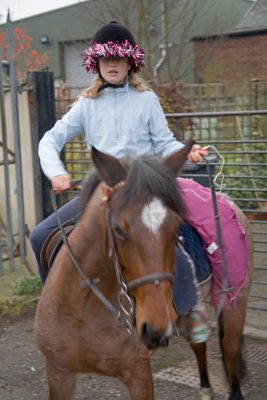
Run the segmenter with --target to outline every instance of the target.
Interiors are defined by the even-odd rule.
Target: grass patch
[[[39,276],[31,276],[25,265],[21,263],[19,259],[15,259],[15,271],[10,272],[8,262],[4,262],[4,274],[0,278],[0,318],[11,315],[19,315],[25,311],[35,309],[41,290],[42,285]]]
[[[25,311],[31,309],[35,309],[39,297],[33,296],[31,296],[27,295],[29,296],[24,296],[23,299],[19,299],[19,300],[14,298],[0,302],[0,319],[6,316],[15,315],[19,315]]]
[[[39,294],[41,291],[42,285],[39,277],[35,277],[31,276],[32,277],[25,276],[21,276],[23,277],[20,277],[15,281],[13,285],[14,285],[13,293],[20,296],[34,294]]]

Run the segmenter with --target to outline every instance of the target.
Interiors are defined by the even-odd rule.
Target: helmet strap
[[[123,83],[121,84],[114,84],[107,82],[100,86],[98,90],[98,93],[107,88],[110,87],[114,89],[123,88],[127,84],[128,80],[128,76],[127,75]],[[102,77],[101,74],[100,76]]]

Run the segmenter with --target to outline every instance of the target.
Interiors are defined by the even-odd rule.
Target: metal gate
[[[16,67],[13,52],[13,35],[12,24],[8,16],[6,27],[8,50],[8,60],[3,60],[0,48],[0,117],[1,121],[0,134],[0,176],[1,180],[0,193],[0,277],[4,272],[4,260],[8,261],[10,272],[15,270],[15,257],[19,256],[21,263],[26,265],[32,274],[34,270],[26,260],[27,237],[31,228],[52,210],[50,204],[47,210],[43,210],[43,204],[47,205],[49,201],[43,201],[42,194],[46,196],[48,192],[47,188],[48,182],[41,178],[41,171],[38,156],[38,145],[41,135],[55,123],[54,80],[52,72],[31,72],[20,87],[16,76]],[[25,129],[20,133],[22,121]],[[27,203],[24,203],[24,193],[26,197]],[[25,223],[25,214],[29,220]],[[22,153],[25,157],[22,161]],[[27,225],[30,221],[31,226]]]
[[[265,329],[266,325],[260,317],[261,312],[267,312],[267,296],[266,292],[267,278],[267,164],[267,138],[266,134],[267,110],[248,110],[244,111],[199,112],[171,114],[167,117],[181,119],[186,118],[190,121],[189,125],[180,131],[181,140],[186,140],[190,137],[194,137],[203,146],[211,145],[215,147],[208,150],[212,154],[217,156],[214,175],[218,174],[218,185],[221,191],[229,195],[245,213],[252,226],[254,238],[254,261],[255,268],[251,293],[249,297],[248,313],[250,321],[259,328]],[[206,123],[212,119],[212,128]],[[215,137],[215,133],[217,124],[219,128]],[[203,175],[198,175],[196,179],[203,177]]]
[[[252,289],[249,302],[250,318],[257,317],[257,321],[261,320],[257,315],[267,311],[267,297],[266,293],[267,277],[267,177],[267,136],[266,132],[267,120],[267,104],[263,103],[266,108],[262,109],[234,109],[226,111],[218,111],[165,114],[175,130],[175,136],[182,141],[186,141],[192,137],[203,146],[211,145],[218,149],[210,148],[211,159],[216,159],[211,165],[214,176],[220,173],[218,180],[221,185],[221,190],[229,195],[245,213],[250,220],[253,228],[255,248],[255,270]],[[64,155],[66,167],[75,180],[82,180],[92,167],[90,155],[82,138],[77,138],[65,146]],[[56,97],[58,117],[65,113],[67,103],[71,104],[74,96],[79,93],[80,88],[70,88],[64,91],[64,100],[60,95]],[[184,177],[190,176],[201,182],[208,180],[205,165],[195,165],[185,168]],[[205,104],[207,109],[211,109],[215,102],[204,100],[199,95],[196,100],[191,99],[190,107],[192,110],[200,108],[199,104]],[[236,94],[231,93],[232,97],[227,95],[227,107],[238,108],[233,106],[233,99],[236,99]],[[256,90],[257,104],[254,97],[250,98],[254,106],[259,104],[259,92]],[[74,194],[70,192],[68,199]],[[239,95],[239,105],[242,100]],[[221,102],[223,107],[226,107],[224,102]],[[65,196],[63,202],[67,201]]]

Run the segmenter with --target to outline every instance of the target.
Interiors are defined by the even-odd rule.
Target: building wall
[[[253,80],[258,80],[267,81],[267,31],[266,33],[250,35],[229,37],[220,37],[204,40],[199,40],[194,42],[195,72],[195,78],[197,82],[209,83],[220,82],[247,82]]]
[[[252,3],[250,0],[191,0],[167,1],[157,0],[140,2],[132,1],[110,0],[109,2],[102,0],[83,1],[83,2],[13,22],[13,26],[22,28],[32,39],[32,47],[41,53],[46,53],[49,58],[47,66],[54,74],[55,78],[60,79],[65,82],[69,76],[78,76],[82,71],[82,58],[77,57],[77,68],[72,73],[68,70],[67,77],[65,68],[66,54],[70,47],[80,49],[82,43],[84,43],[83,49],[87,47],[97,29],[103,24],[115,19],[123,22],[128,21],[127,25],[134,32],[136,39],[146,53],[146,63],[148,68],[148,56],[151,60],[151,68],[155,67],[162,58],[162,53],[159,46],[166,43],[165,23],[169,26],[168,41],[171,45],[169,54],[173,79],[190,82],[194,81],[194,74],[191,37],[198,35],[205,35],[210,33],[232,29],[240,20]],[[140,9],[140,3],[150,7],[149,14],[145,17],[147,21],[149,39],[145,38],[142,30],[144,23],[144,13]],[[165,59],[160,65],[157,74],[161,80],[166,80],[170,66]],[[44,35],[49,37],[48,44],[41,44],[40,37]],[[162,8],[164,3],[167,4],[166,20],[163,19]],[[123,9],[123,4],[127,6],[127,10]],[[76,84],[71,79],[71,84]]]
[[[205,35],[232,30],[239,23],[243,16],[251,6],[251,1],[243,0],[201,0],[187,1],[178,1],[176,6],[169,9],[168,18],[168,24],[170,28],[169,36],[169,40],[171,47],[169,51],[171,60],[173,76],[180,81],[185,82],[195,82],[194,71],[194,61],[192,41],[192,37]],[[159,71],[159,76],[164,79],[167,73],[168,65],[165,61],[162,65]],[[158,60],[160,56],[158,53]]]
[[[62,61],[62,43],[85,40],[84,49],[91,38],[98,24],[91,20],[89,24],[85,24],[86,15],[90,13],[85,7],[84,3],[66,7],[62,9],[55,10],[23,19],[19,20],[13,22],[13,28],[17,27],[21,28],[32,38],[31,47],[41,53],[46,53],[49,58],[48,68],[54,72],[55,78],[59,78],[64,79],[64,64]],[[40,40],[42,36],[47,36],[50,42],[42,44]]]

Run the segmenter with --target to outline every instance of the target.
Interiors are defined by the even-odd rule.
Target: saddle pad
[[[194,181],[189,179],[177,178],[177,182],[187,209],[184,220],[197,231],[202,238],[206,253],[210,260],[212,276],[211,305],[216,307],[219,303],[221,299],[222,282],[224,275],[221,249],[217,244],[217,230],[212,199],[211,188],[206,188]],[[245,229],[238,220],[234,204],[222,194],[216,193],[217,203],[222,233],[223,246],[227,263],[227,274],[229,291],[222,307],[230,309],[234,307],[236,299],[244,283],[247,276],[248,266],[248,244]]]
[[[204,281],[208,278],[211,273],[211,268],[210,264],[209,259],[205,250],[201,237],[193,227],[185,223],[180,226],[178,233],[184,249],[191,257],[194,263],[195,267],[196,275],[198,283],[200,283]]]

